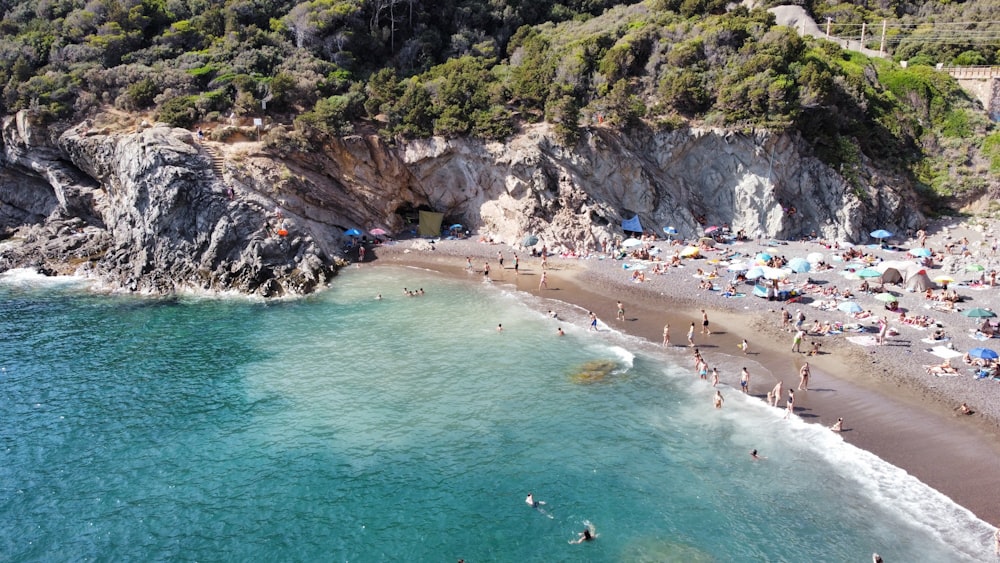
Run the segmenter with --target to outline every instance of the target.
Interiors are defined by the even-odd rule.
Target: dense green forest
[[[916,24],[893,42],[893,58],[910,62],[905,69],[891,59],[870,60],[827,41],[800,37],[791,29],[779,26],[765,9],[727,8],[723,0],[647,0],[639,3],[604,0],[185,0],[0,0],[0,115],[28,109],[37,120],[55,124],[76,120],[109,105],[128,111],[153,112],[158,119],[184,127],[230,115],[264,117],[280,124],[270,142],[304,148],[326,137],[367,128],[390,140],[438,135],[504,139],[526,123],[548,120],[564,143],[575,143],[582,126],[673,128],[691,124],[748,129],[797,130],[812,143],[818,156],[848,172],[867,155],[908,171],[924,186],[944,194],[982,186],[990,171],[1000,174],[1000,135],[947,75],[935,71],[932,64],[1000,64],[998,42],[929,41]],[[838,4],[811,0],[804,6],[820,20],[830,17],[842,27],[856,21],[957,21],[997,22],[1000,8],[994,0],[959,2],[885,0]],[[965,172],[954,174],[956,159]]]

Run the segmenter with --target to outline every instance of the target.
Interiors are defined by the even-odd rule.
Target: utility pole
[[[881,38],[879,52],[880,56],[884,56],[885,43],[886,35],[887,23],[885,19],[883,21]]]
[[[863,22],[862,27],[860,43],[860,50],[864,49],[866,30],[866,22]]]
[[[832,18],[828,17],[827,16],[826,34],[826,38],[829,39],[830,35]]]

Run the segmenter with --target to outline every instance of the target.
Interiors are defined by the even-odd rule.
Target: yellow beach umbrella
[[[688,246],[681,251],[680,256],[685,258],[698,256],[700,252],[697,246]]]

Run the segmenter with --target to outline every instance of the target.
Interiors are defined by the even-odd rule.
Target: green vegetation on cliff
[[[800,37],[791,29],[775,25],[769,12],[740,7],[728,12],[719,0],[648,0],[640,3],[605,0],[439,0],[41,0],[4,0],[0,25],[0,114],[29,109],[39,120],[75,120],[108,104],[128,111],[152,111],[156,118],[183,127],[231,115],[265,117],[287,125],[271,141],[301,148],[326,136],[347,134],[361,127],[375,129],[387,137],[466,136],[503,140],[523,123],[547,120],[566,143],[576,142],[582,126],[674,128],[688,123],[732,128],[798,131],[811,142],[817,155],[849,176],[866,156],[911,174],[918,182],[944,195],[986,186],[1000,159],[993,126],[948,77],[929,66],[932,62],[998,64],[996,45],[937,45],[924,41],[898,42],[897,51],[911,63],[906,68],[887,60],[871,60],[826,41]],[[903,18],[941,8],[932,2],[907,2],[877,8],[851,4],[808,6],[820,17],[865,21],[877,16]],[[968,18],[976,5],[987,15],[997,10],[985,0],[947,9]]]

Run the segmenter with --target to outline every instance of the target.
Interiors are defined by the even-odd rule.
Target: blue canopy
[[[889,238],[893,236],[893,233],[883,229],[879,229],[870,233],[870,236],[880,240],[885,238]]]
[[[348,236],[360,236],[362,233],[358,230],[353,228],[348,230],[343,233]]]

